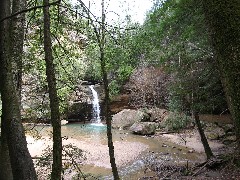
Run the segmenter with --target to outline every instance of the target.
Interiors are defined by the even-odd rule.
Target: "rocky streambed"
[[[196,152],[190,152],[189,148],[176,144],[161,137],[151,137],[134,135],[124,130],[113,130],[115,153],[116,162],[122,179],[131,179],[138,176],[139,177],[144,174],[144,170],[148,167],[150,162],[157,157],[161,158],[163,163],[185,164],[188,162],[193,162],[198,161],[204,157]],[[109,160],[106,132],[106,126],[94,127],[90,125],[76,123],[74,124],[67,124],[62,127],[62,133],[65,138],[63,141],[64,145],[71,144],[85,151],[86,159],[79,159],[78,162],[82,164],[81,168],[86,173],[90,173],[94,176],[100,179],[111,179],[111,168]],[[49,134],[52,130],[50,126],[37,126],[36,129],[42,136],[40,139],[36,139],[29,135],[27,137],[29,151],[33,157],[40,157],[43,152],[43,150],[49,146],[52,147],[52,142]],[[65,179],[72,179],[75,173],[72,171],[66,170]]]
[[[138,179],[144,177],[160,177],[155,175],[160,172],[162,177],[172,175],[169,173],[174,172],[176,177],[184,176],[191,165],[205,161],[204,150],[196,128],[192,127],[177,133],[169,131],[163,131],[159,128],[169,114],[166,110],[152,111],[152,114],[135,110],[125,110],[113,116],[113,138],[115,150],[115,157],[121,179]],[[111,172],[111,166],[109,162],[108,148],[105,125],[97,125],[77,123],[70,123],[62,126],[63,143],[65,146],[70,144],[82,150],[85,158],[79,157],[75,157],[75,161],[82,166],[81,168],[84,173],[91,174],[87,179],[95,177],[99,179],[112,179]],[[229,148],[229,143],[234,142],[234,135],[232,135],[232,125],[220,126],[215,124],[211,123],[204,125],[210,146],[216,155]],[[34,138],[32,133],[27,136],[29,150],[33,157],[39,157],[48,146],[52,147],[51,133],[52,129],[51,126],[44,126],[40,125],[33,127],[38,133],[40,139]],[[65,169],[65,179],[72,179],[76,174],[76,170],[72,167]],[[143,126],[137,126],[140,124],[148,126],[154,124],[150,128]],[[32,129],[31,124],[27,128]],[[133,128],[134,123],[137,127]],[[229,138],[227,142],[224,139]],[[70,162],[69,166],[74,163]]]

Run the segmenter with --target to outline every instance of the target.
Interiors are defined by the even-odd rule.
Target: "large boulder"
[[[147,110],[147,112],[150,116],[150,121],[153,122],[157,122],[159,123],[165,121],[168,117],[170,113],[168,110],[164,109],[157,108],[154,108]]]
[[[134,134],[145,135],[151,135],[155,134],[156,130],[156,123],[152,122],[137,122],[133,124],[130,128],[130,129]]]
[[[113,114],[112,121],[112,127],[116,129],[127,129],[136,122],[146,121],[150,118],[148,114],[139,110],[138,110],[125,109],[120,112],[114,115]]]
[[[205,129],[205,133],[208,139],[213,140],[218,140],[224,137],[226,133],[225,132],[223,128],[218,126],[218,125],[211,123],[207,123]]]

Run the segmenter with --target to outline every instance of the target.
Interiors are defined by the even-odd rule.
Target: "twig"
[[[82,176],[84,180],[86,180],[86,179],[83,172],[81,170],[78,165],[78,164],[71,156],[71,154],[66,151],[64,152],[70,157],[71,157],[72,163],[73,164],[76,169],[77,167],[77,169]]]
[[[156,134],[161,135],[168,134],[177,133],[174,131],[168,131],[166,132],[159,132]]]
[[[207,162],[199,169],[198,170],[198,171],[193,174],[192,177],[197,175],[202,169],[206,167],[208,163]]]

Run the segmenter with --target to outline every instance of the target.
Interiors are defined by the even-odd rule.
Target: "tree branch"
[[[15,13],[0,20],[0,23],[4,21],[5,20],[9,19],[18,15],[24,13],[34,10],[41,8],[48,7],[54,5],[62,3],[61,2],[61,0],[59,0],[54,2],[53,2],[46,5],[41,5],[32,7],[32,8],[25,9],[21,11]]]

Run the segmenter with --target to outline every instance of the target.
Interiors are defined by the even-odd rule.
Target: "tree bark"
[[[10,24],[19,23],[19,19],[7,19],[1,23],[1,36],[0,34],[1,42],[1,56],[0,60],[1,68],[0,72],[1,76],[1,94],[3,109],[3,117],[2,122],[4,129],[6,137],[10,157],[11,165],[12,169],[13,179],[24,180],[36,180],[37,178],[32,159],[28,150],[27,145],[24,129],[21,122],[20,106],[17,89],[14,83],[13,72],[13,61],[15,61],[15,56],[20,56],[12,53],[12,49],[19,48],[22,47],[14,47],[18,44],[11,42],[10,33]],[[1,19],[5,17],[10,15],[10,8],[11,6],[10,1],[4,0],[1,3]],[[16,41],[22,42],[24,36],[19,36]]]
[[[11,165],[10,159],[8,146],[7,142],[7,138],[6,125],[6,121],[4,121],[4,117],[2,115],[1,120],[2,118],[1,129],[1,138],[0,155],[0,180],[13,180],[12,170]],[[6,114],[4,112],[5,105],[2,105],[3,109],[2,110],[2,114]]]
[[[1,137],[0,156],[0,180],[12,180],[13,178],[12,172],[10,159],[8,146],[7,142],[6,125],[6,121],[4,117],[4,108],[6,108],[6,107],[2,102],[2,107],[1,126]],[[6,28],[7,22],[4,22],[0,23],[0,62],[3,62],[4,55],[3,51],[4,52],[4,28]],[[5,16],[5,12],[4,8],[8,6],[5,1],[0,1],[0,7],[2,8],[0,12],[0,19]],[[0,79],[0,92],[2,92],[3,83],[2,79],[3,81],[2,73],[0,73],[1,74]],[[1,67],[0,69],[1,71]]]
[[[221,74],[222,82],[227,100],[229,109],[233,119],[234,120],[239,152],[240,154],[240,70],[240,32],[240,0],[212,0],[210,1],[206,0],[202,0],[206,21],[208,25],[212,44],[216,58],[217,65]]]
[[[199,134],[200,134],[201,140],[202,143],[205,151],[206,157],[207,155],[207,160],[211,158],[212,156],[213,158],[213,154],[211,149],[209,145],[206,137],[200,122],[199,115],[199,114],[195,112],[194,115],[195,120]]]
[[[52,180],[59,180],[61,179],[62,167],[62,148],[61,129],[61,125],[59,107],[59,101],[57,93],[56,85],[55,68],[53,60],[52,49],[51,37],[50,26],[50,19],[49,6],[48,8],[47,6],[43,8],[44,16],[44,49],[45,53],[46,69],[47,80],[49,89],[50,104],[51,114],[51,121],[53,129],[53,161],[51,177]],[[44,0],[43,3],[44,6],[48,4],[49,4],[49,0]]]
[[[12,60],[13,67],[14,79],[15,85],[18,92],[19,100],[21,105],[21,98],[22,78],[22,64],[23,44],[24,38],[25,18],[25,13],[22,13],[18,15],[11,18],[10,25],[10,35],[11,33],[10,39],[11,37],[10,43],[10,47],[12,47],[12,50],[11,54],[13,58],[14,57]],[[12,14],[19,12],[25,9],[26,5],[26,0],[13,0],[12,9]]]
[[[102,0],[102,15],[101,34],[101,41],[99,36],[98,40],[99,39],[100,40],[99,44],[100,50],[100,54],[101,68],[104,85],[105,95],[105,110],[106,114],[107,132],[108,142],[110,161],[113,175],[115,180],[119,180],[120,179],[118,173],[117,167],[116,165],[114,151],[114,147],[112,139],[112,120],[110,114],[109,101],[110,103],[109,93],[108,82],[106,68],[105,55],[104,51],[105,41],[105,15],[104,0]]]

